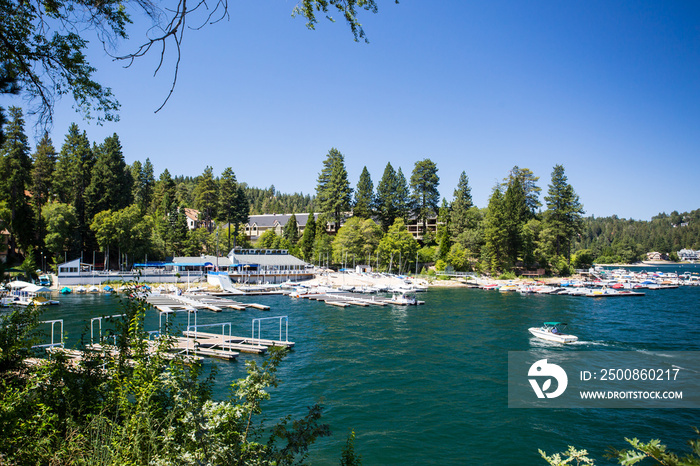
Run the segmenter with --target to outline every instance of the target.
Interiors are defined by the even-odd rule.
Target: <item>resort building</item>
[[[285,226],[293,214],[264,214],[250,216],[248,222],[241,228],[249,241],[254,242],[266,231],[272,230],[278,235],[282,235]],[[412,220],[407,223],[407,229],[417,241],[422,239],[422,233],[423,225],[421,220]],[[302,235],[310,214],[306,213],[295,214],[297,223],[297,227],[300,237]],[[432,217],[427,220],[426,226],[427,230],[435,234],[437,231],[437,217]],[[328,223],[325,230],[330,234],[336,234],[334,223]],[[317,220],[320,214],[316,213],[314,215]]]
[[[236,248],[230,252],[227,258],[230,263],[228,271],[229,276],[234,283],[281,283],[288,280],[292,281],[307,280],[313,278],[313,266],[292,255],[286,250],[252,249],[240,249]]]
[[[292,214],[264,214],[262,215],[255,215],[249,216],[248,222],[242,226],[242,230],[245,234],[248,240],[255,242],[261,235],[267,231],[272,230],[278,235],[282,235],[285,226],[292,216]],[[310,213],[301,213],[299,214],[294,214],[296,219],[299,236],[302,235],[308,221]],[[335,234],[334,224],[327,224],[326,231],[331,234]],[[315,213],[313,218],[318,219],[319,214]]]
[[[681,261],[696,261],[700,260],[700,250],[685,249],[681,249],[681,250],[677,252],[678,256]]]

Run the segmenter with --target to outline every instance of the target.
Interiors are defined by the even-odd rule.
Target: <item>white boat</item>
[[[415,305],[419,304],[414,294],[408,293],[402,292],[404,293],[394,293],[391,298],[388,302],[392,304],[403,305]]]
[[[530,333],[541,339],[561,343],[569,343],[577,341],[578,337],[574,335],[563,333],[560,328],[566,326],[566,323],[556,322],[546,322],[540,327],[533,327],[528,329]]]

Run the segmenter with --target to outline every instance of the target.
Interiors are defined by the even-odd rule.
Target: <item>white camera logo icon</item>
[[[534,363],[530,368],[528,372],[528,376],[533,377],[548,377],[540,387],[537,379],[528,379],[531,385],[538,398],[555,398],[563,394],[566,389],[568,382],[568,378],[566,373],[559,365],[547,363],[547,359],[543,359]],[[547,391],[552,388],[552,378],[558,382],[555,390],[551,392]]]

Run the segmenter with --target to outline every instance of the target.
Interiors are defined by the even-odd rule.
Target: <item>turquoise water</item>
[[[625,447],[625,437],[660,438],[675,450],[685,450],[685,442],[693,436],[692,426],[700,426],[700,410],[658,409],[621,410],[607,409],[515,409],[507,407],[507,351],[613,351],[700,350],[700,286],[649,292],[642,298],[589,299],[565,296],[533,296],[468,289],[432,289],[419,297],[427,303],[418,307],[337,308],[320,303],[277,296],[242,298],[271,306],[271,311],[245,310],[219,313],[199,312],[198,323],[232,322],[235,335],[250,335],[252,318],[288,315],[290,340],[296,341],[296,349],[287,357],[279,372],[282,382],[265,411],[271,422],[288,413],[302,415],[306,407],[320,400],[326,408],[324,417],[335,435],[317,442],[309,457],[311,464],[337,464],[349,429],[356,431],[356,449],[366,465],[469,464],[542,465],[537,448],[550,452],[566,450],[568,444],[588,449],[600,464],[609,464],[602,456],[609,446]],[[62,305],[50,308],[47,318],[64,318],[70,340],[89,339],[89,317],[118,312],[118,300],[111,296],[61,296]],[[527,328],[549,320],[568,321],[570,331],[580,337],[580,344],[553,347],[530,337]],[[238,363],[208,362],[219,366],[217,396],[225,398],[229,382],[245,375],[244,361],[261,357],[242,354]],[[278,338],[278,323],[269,323],[263,326],[263,338]],[[158,318],[154,311],[148,318],[147,328],[157,329]]]

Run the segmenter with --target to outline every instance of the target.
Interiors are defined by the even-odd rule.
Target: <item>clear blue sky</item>
[[[156,53],[126,70],[104,57],[95,40],[92,60],[99,69],[98,78],[115,92],[122,105],[120,122],[101,127],[82,121],[66,99],[58,106],[52,137],[59,150],[70,122],[76,121],[94,143],[115,132],[121,137],[127,163],[150,158],[158,175],[166,168],[173,174],[199,175],[210,164],[217,176],[230,165],[240,180],[258,188],[273,185],[281,192],[314,193],[318,173],[329,149],[336,146],[344,155],[352,187],[366,165],[376,186],[388,161],[409,178],[415,162],[429,157],[439,168],[441,195],[451,201],[460,172],[467,171],[476,206],[485,207],[492,188],[515,165],[532,169],[545,194],[554,164],[562,164],[588,215],[649,219],[658,212],[689,211],[700,207],[700,3],[693,1],[523,1],[403,0],[400,4],[379,0],[379,14],[360,13],[370,44],[356,43],[346,23],[321,20],[316,31],[306,30],[304,18],[290,18],[295,0],[230,1],[230,20],[186,33],[176,92],[162,111],[154,113],[169,91],[173,55],[154,79]],[[135,43],[144,31],[135,29],[130,34]]]

